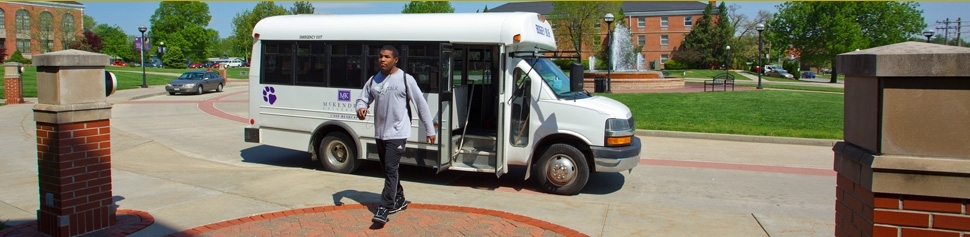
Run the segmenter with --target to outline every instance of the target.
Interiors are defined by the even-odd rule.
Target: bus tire
[[[355,145],[349,137],[343,133],[339,132],[335,132],[327,135],[320,142],[318,150],[318,157],[324,169],[328,171],[342,173],[353,173],[358,167],[358,162]]]
[[[587,182],[590,175],[589,167],[584,155],[575,147],[565,144],[554,144],[543,152],[538,162],[538,170],[539,174],[537,179],[542,190],[549,193],[564,195],[573,195],[581,191]]]

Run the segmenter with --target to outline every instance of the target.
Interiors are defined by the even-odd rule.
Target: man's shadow
[[[372,214],[376,213],[381,198],[380,194],[370,192],[353,190],[345,190],[332,194],[334,205],[339,206],[344,205],[343,199],[345,198],[350,199],[367,207],[367,208]],[[380,229],[384,227],[384,224],[374,222],[368,229]]]

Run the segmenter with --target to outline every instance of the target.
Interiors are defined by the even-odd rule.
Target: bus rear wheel
[[[353,173],[358,167],[358,163],[355,145],[347,135],[339,132],[327,134],[321,141],[318,150],[318,157],[324,169],[325,170],[333,172],[346,173]]]
[[[564,195],[573,195],[578,193],[586,184],[590,175],[589,167],[584,155],[575,147],[565,144],[555,144],[546,149],[543,153],[538,162],[538,170],[539,174],[537,179],[542,190],[549,193]]]

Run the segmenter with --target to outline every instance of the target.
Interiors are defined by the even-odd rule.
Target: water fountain
[[[611,90],[615,92],[634,91],[638,91],[654,89],[665,89],[684,88],[685,84],[683,78],[664,78],[662,73],[658,71],[644,70],[645,60],[643,54],[634,52],[629,29],[621,25],[617,25],[614,29],[610,51],[610,57],[612,72],[610,73],[611,83]],[[594,82],[594,78],[607,76],[607,72],[602,70],[592,70],[585,73],[586,83],[591,89]]]

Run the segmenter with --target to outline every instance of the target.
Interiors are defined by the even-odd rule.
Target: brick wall
[[[110,160],[110,120],[98,120],[85,122],[58,124],[38,122],[36,126],[38,158],[39,199],[41,204],[38,213],[38,227],[41,232],[54,236],[73,236],[103,229],[113,225],[116,220],[112,202]]]
[[[22,88],[22,80],[18,78],[5,78],[4,80],[5,100],[7,104],[13,104],[24,103],[23,95],[21,90]]]
[[[967,212],[969,199],[963,199],[906,195],[897,194],[875,193],[874,202],[875,207],[874,216],[875,225],[874,236],[935,236],[970,237],[970,213]]]
[[[10,57],[17,49],[17,38],[16,11],[23,9],[29,13],[32,34],[37,34],[40,20],[40,14],[45,11],[51,13],[53,17],[54,46],[53,51],[57,51],[65,48],[61,41],[62,21],[64,18],[64,14],[69,14],[73,17],[75,34],[79,36],[82,32],[83,26],[83,5],[79,8],[58,6],[57,3],[41,2],[37,1],[33,2],[16,2],[4,1],[0,3],[0,8],[3,12],[5,35],[4,45],[6,49],[5,59]],[[31,54],[41,54],[40,39],[31,36],[31,48],[30,52],[20,52],[27,58],[31,58]]]
[[[836,203],[836,216],[835,220],[836,228],[835,232],[836,236],[873,236],[873,210],[874,206],[873,193],[868,189],[856,183],[845,177],[841,172],[837,177],[837,181],[836,194],[837,198]]]

